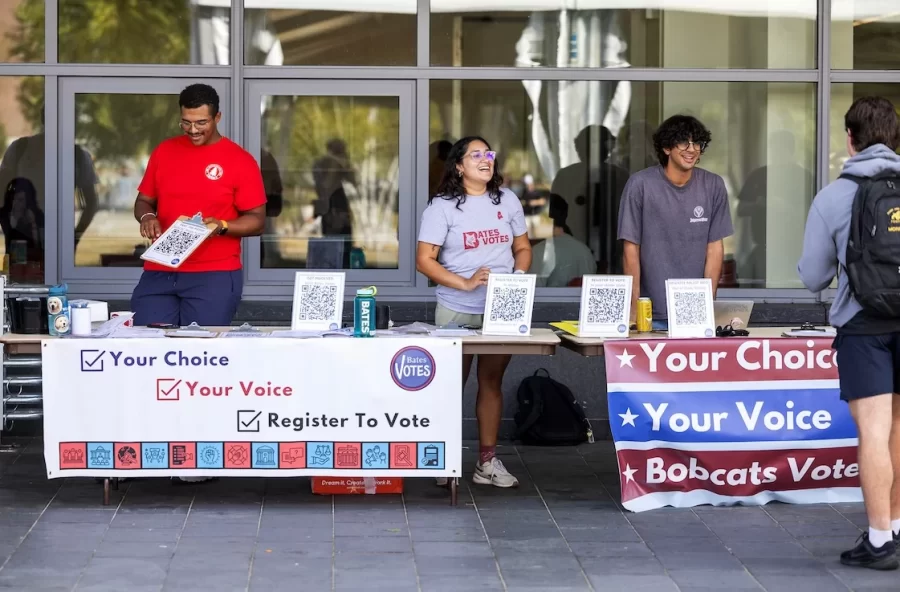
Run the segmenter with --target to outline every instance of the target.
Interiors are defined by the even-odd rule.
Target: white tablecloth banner
[[[45,457],[49,478],[80,476],[413,476],[461,476],[461,341],[444,339],[224,339],[56,339],[42,342]]]

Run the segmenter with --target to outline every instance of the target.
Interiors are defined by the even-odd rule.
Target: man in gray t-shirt
[[[654,135],[654,145],[660,164],[637,173],[630,178],[623,191],[619,213],[618,238],[624,241],[624,273],[634,277],[632,319],[636,312],[636,300],[642,296],[652,298],[653,319],[664,321],[667,317],[665,280],[673,279],[711,278],[714,295],[721,274],[724,257],[723,239],[734,234],[725,185],[722,177],[696,167],[712,136],[705,126],[693,116],[676,115],[665,121]]]

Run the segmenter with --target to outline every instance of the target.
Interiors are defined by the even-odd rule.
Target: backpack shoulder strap
[[[845,173],[841,173],[838,178],[843,179],[849,180],[858,184],[862,184],[866,179],[865,177],[862,177]]]

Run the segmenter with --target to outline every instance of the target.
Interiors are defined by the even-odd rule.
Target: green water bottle
[[[378,290],[373,286],[358,289],[354,302],[354,337],[374,337],[376,324],[375,316],[376,312],[376,305],[375,296]]]

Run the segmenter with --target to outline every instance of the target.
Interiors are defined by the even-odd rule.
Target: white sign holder
[[[702,279],[671,279],[666,281],[668,328],[668,337],[673,338],[687,338],[710,337],[715,336],[715,321],[712,291],[712,284],[709,278]]]
[[[291,331],[332,331],[341,329],[344,302],[345,272],[297,272],[295,276],[295,282],[292,307],[291,326]]]
[[[509,336],[530,336],[536,281],[536,274],[490,274],[488,282],[482,333],[486,335]]]
[[[633,276],[609,275],[583,275],[578,332],[579,337],[629,337],[629,332]]]

